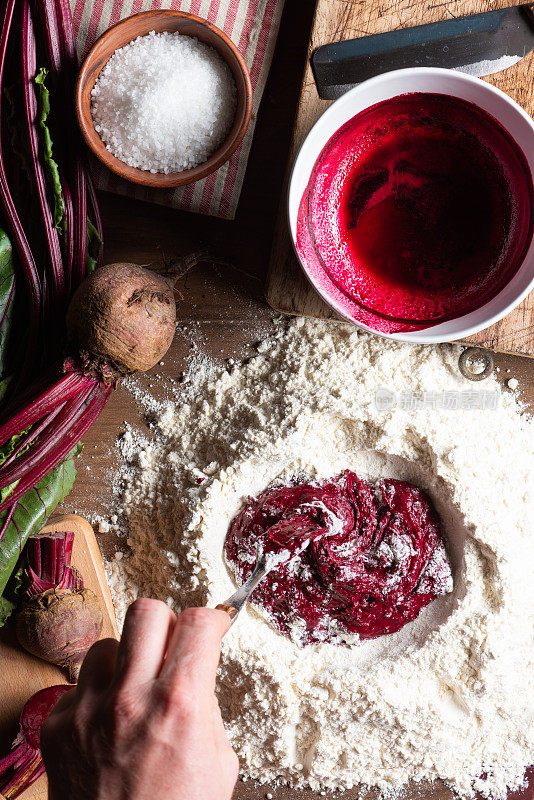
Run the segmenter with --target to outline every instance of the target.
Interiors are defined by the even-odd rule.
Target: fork
[[[287,538],[287,543],[298,535],[303,537],[303,542],[298,548],[294,549],[287,548],[276,551],[263,552],[259,541],[256,547],[256,561],[254,569],[247,581],[223,602],[217,605],[216,609],[225,611],[229,615],[232,625],[239,613],[248,600],[250,596],[261,582],[270,572],[288,561],[306,548],[317,529],[317,524],[312,524],[305,516],[300,516],[301,523],[294,517],[290,520],[281,520],[267,531],[267,536],[274,534],[282,534],[282,539]]]

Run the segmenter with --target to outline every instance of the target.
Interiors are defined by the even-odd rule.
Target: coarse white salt
[[[92,91],[91,108],[95,129],[110,152],[128,165],[155,173],[171,173],[193,168],[205,161],[221,146],[234,120],[236,108],[236,86],[229,67],[215,49],[192,37],[175,33],[152,33],[139,37],[114,53],[100,73]]]

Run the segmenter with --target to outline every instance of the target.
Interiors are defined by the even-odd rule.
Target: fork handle
[[[239,613],[248,600],[252,593],[270,570],[266,569],[263,565],[259,565],[253,572],[246,582],[233,594],[223,602],[217,605],[215,609],[224,610],[230,617],[232,625]]]
[[[226,603],[220,603],[216,607],[215,606],[216,610],[222,610],[228,614],[232,623],[237,616],[239,612],[235,607]]]

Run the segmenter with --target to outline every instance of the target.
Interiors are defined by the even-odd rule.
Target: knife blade
[[[315,50],[312,56],[312,67],[319,95],[322,99],[335,99],[359,83],[371,77],[397,69],[422,66],[451,68],[477,76],[489,75],[513,65],[534,49],[534,2],[523,5],[412,27],[324,45]]]

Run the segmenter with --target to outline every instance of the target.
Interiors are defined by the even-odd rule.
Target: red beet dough
[[[283,520],[305,529],[310,542],[293,563],[286,563],[271,572],[254,592],[253,602],[264,609],[279,632],[287,636],[298,631],[298,640],[304,645],[322,642],[341,643],[355,633],[362,639],[370,639],[395,632],[417,617],[421,610],[436,598],[452,590],[453,580],[437,514],[430,500],[421,489],[408,483],[395,480],[383,480],[377,490],[350,470],[335,478],[317,483],[304,483],[267,489],[257,499],[251,499],[232,523],[225,545],[225,555],[240,582],[244,582],[252,572],[258,541],[264,550],[273,550],[272,527]],[[312,535],[303,523],[306,518],[314,530]],[[281,549],[288,546],[285,541],[278,544]]]

